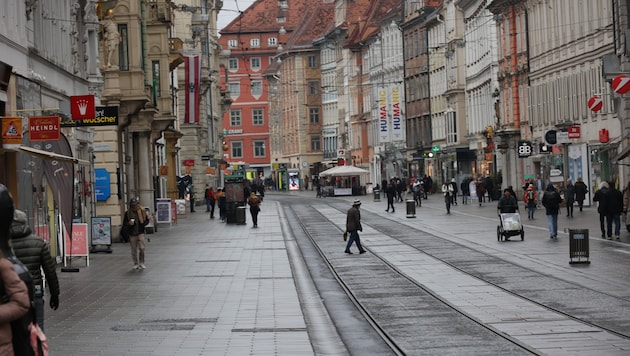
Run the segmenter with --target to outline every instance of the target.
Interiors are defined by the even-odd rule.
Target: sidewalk
[[[177,225],[159,227],[158,232],[147,236],[146,270],[133,270],[129,245],[117,243],[112,246],[113,254],[91,254],[89,267],[84,267],[84,259],[75,259],[72,265],[82,267],[79,273],[59,273],[61,290],[59,310],[46,309],[46,329],[52,355],[84,355],[88,354],[111,355],[244,355],[249,354],[308,355],[313,353],[291,268],[276,203],[267,198],[262,206],[258,229],[252,229],[249,213],[247,217],[248,225],[230,225],[212,219],[199,206],[197,212],[179,219]]]

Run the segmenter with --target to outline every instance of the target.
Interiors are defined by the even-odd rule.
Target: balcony
[[[178,38],[169,38],[169,68],[171,72],[177,67],[185,61],[182,54],[183,48],[183,44],[184,44],[182,40]]]
[[[163,23],[170,24],[172,19],[171,12],[171,4],[167,1],[158,1],[149,3],[148,20],[150,21]]]

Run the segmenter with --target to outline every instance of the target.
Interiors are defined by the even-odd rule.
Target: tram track
[[[579,292],[579,298],[598,297],[608,298],[607,304],[627,309],[630,305],[626,299],[609,295],[561,280],[526,267],[520,266],[492,255],[440,237],[410,226],[400,229],[400,221],[364,210],[362,214],[364,224],[377,231],[428,256],[453,269],[477,279],[515,297],[593,328],[601,330],[625,339],[629,339],[627,323],[623,318],[612,321],[590,308],[588,312],[576,313],[584,307],[579,303],[557,303],[557,296],[538,294],[527,288],[518,287],[518,282],[506,282],[512,277],[526,272],[526,279],[535,278],[543,280],[539,289],[551,284],[560,285],[559,289],[564,289],[570,292]],[[387,341],[398,354],[416,354],[400,344],[400,338],[389,331],[380,318],[381,311],[366,306],[360,290],[358,294],[352,282],[353,277],[337,254],[331,253],[343,248],[339,241],[341,233],[339,219],[333,219],[301,201],[301,204],[292,203],[291,208],[300,225],[320,254],[335,277],[358,308]],[[405,273],[398,266],[379,254],[372,251],[368,244],[369,257],[415,286],[423,297],[430,296],[434,303],[443,305],[497,336],[512,344],[524,353],[536,354],[540,352],[471,316],[470,316]],[[335,210],[335,215],[345,218],[346,205],[332,203],[325,206]],[[506,277],[497,276],[496,269],[508,272]],[[329,226],[326,228],[313,229],[313,225]],[[334,236],[335,241],[330,241],[330,235]],[[600,310],[604,315],[609,312]],[[473,260],[482,261],[473,264]]]

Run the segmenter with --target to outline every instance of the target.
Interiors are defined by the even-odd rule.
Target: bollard
[[[413,200],[407,200],[406,203],[406,217],[409,218],[415,218],[416,211],[415,206],[415,201]]]
[[[374,189],[373,191],[374,201],[376,202],[380,202],[380,190],[378,189]]]

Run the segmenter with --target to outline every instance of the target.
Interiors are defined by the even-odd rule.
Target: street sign
[[[441,150],[440,146],[435,145],[437,146],[432,146],[432,152],[434,152],[435,153],[440,151]]]
[[[559,144],[566,143],[571,143],[571,141],[569,137],[569,133],[564,131],[558,131],[556,135],[556,137],[557,143],[561,143]]]

